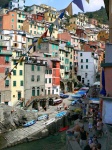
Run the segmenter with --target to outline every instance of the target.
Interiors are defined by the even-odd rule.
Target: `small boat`
[[[48,125],[55,121],[55,118],[51,118],[51,119],[43,123],[44,125]]]
[[[36,120],[31,120],[33,121],[30,121],[24,124],[23,127],[27,127],[31,126],[36,123]]]
[[[64,127],[60,128],[59,132],[64,132],[62,131],[68,130],[69,126]]]
[[[56,113],[56,118],[59,118],[64,116],[65,114],[66,116],[66,112],[61,112],[57,114]]]
[[[48,115],[46,114],[38,117],[38,121],[44,120],[47,119]]]
[[[62,103],[62,99],[57,99],[53,100],[53,105],[56,105]]]

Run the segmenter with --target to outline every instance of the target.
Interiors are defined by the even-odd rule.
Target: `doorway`
[[[20,100],[21,96],[21,92],[18,92],[18,100]]]

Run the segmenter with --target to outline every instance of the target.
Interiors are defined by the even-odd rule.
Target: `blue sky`
[[[34,4],[38,5],[42,4],[46,4],[50,6],[54,7],[58,10],[62,9],[67,7],[72,0],[26,0],[26,6],[29,6]],[[88,12],[97,10],[101,8],[101,6],[104,6],[104,4],[103,0],[90,0],[90,1],[89,5],[86,1],[87,0],[82,0],[85,12]],[[74,13],[81,12],[80,9],[79,10],[75,4],[73,4],[73,9]]]

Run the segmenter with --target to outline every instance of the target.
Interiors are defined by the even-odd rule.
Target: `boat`
[[[39,116],[37,120],[40,121],[46,119],[47,119],[48,115],[47,114],[43,114],[45,115]]]
[[[36,123],[36,120],[32,120],[28,122],[23,125],[23,127],[27,127],[31,126]]]
[[[51,118],[51,119],[43,123],[44,125],[48,125],[55,121],[55,118]]]
[[[64,132],[62,131],[68,130],[69,126],[64,127],[60,128],[59,132]]]
[[[62,99],[57,99],[53,100],[53,105],[56,105],[62,103]]]
[[[61,92],[60,97],[63,98],[68,98],[70,96],[67,94],[62,94]]]
[[[61,112],[55,115],[57,116],[54,117],[58,118],[62,117],[67,114],[65,113],[67,112]]]

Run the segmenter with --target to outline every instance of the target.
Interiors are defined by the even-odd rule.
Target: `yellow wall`
[[[21,92],[21,98],[24,98],[24,63],[23,61],[21,66],[20,63],[18,65],[16,70],[15,68],[16,72],[16,73],[15,77],[12,72],[11,79],[11,92],[12,90],[11,95],[11,99],[12,105],[16,104],[18,101],[18,92]],[[13,60],[12,60],[11,64],[11,68],[13,68],[14,67]],[[16,52],[12,52],[14,58],[15,56],[16,58]],[[13,86],[13,81],[16,81],[16,86]],[[23,86],[20,85],[20,81],[23,81]],[[19,71],[22,70],[22,75],[19,74]]]

